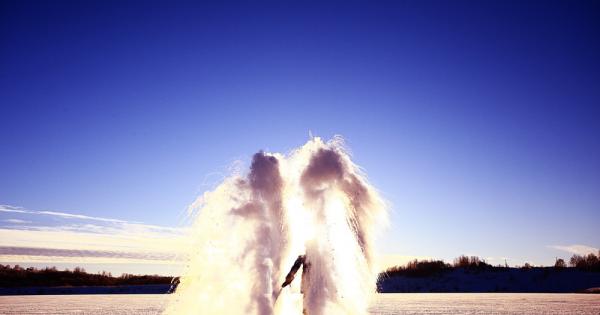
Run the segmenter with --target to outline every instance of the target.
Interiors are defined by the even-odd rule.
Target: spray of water
[[[309,315],[336,314],[366,315],[370,298],[375,291],[376,263],[374,240],[386,221],[386,209],[383,201],[356,165],[352,163],[340,137],[325,143],[319,138],[313,138],[303,146],[287,155],[260,152],[255,154],[248,174],[234,174],[213,191],[205,193],[190,208],[198,213],[190,240],[194,249],[179,286],[166,309],[164,314],[219,314],[300,315],[304,312]],[[302,278],[292,282],[292,286],[281,289],[281,284],[298,255],[305,255],[305,270]]]

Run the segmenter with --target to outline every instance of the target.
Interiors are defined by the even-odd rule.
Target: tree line
[[[600,250],[597,255],[593,253],[586,255],[573,255],[567,264],[562,258],[557,259],[553,267],[535,267],[528,263],[512,268],[506,264],[493,266],[477,256],[468,256],[462,255],[454,259],[452,264],[444,262],[443,260],[414,260],[409,262],[403,266],[396,266],[389,268],[380,274],[380,278],[384,278],[397,276],[418,277],[428,277],[442,272],[451,271],[457,269],[464,269],[470,271],[501,271],[510,269],[553,268],[557,269],[568,268],[572,268],[584,271],[600,272]]]
[[[116,277],[109,272],[104,271],[96,273],[87,273],[84,268],[78,267],[72,270],[57,270],[56,267],[48,267],[41,269],[31,267],[25,268],[18,265],[13,266],[0,264],[0,287],[12,288],[17,287],[33,287],[78,286],[108,286],[131,285],[160,284],[170,284],[178,279],[173,277],[154,275],[136,275],[124,273]]]
[[[131,285],[160,284],[177,284],[179,277],[152,275],[135,275],[125,273],[116,277],[109,272],[87,273],[82,267],[77,267],[72,270],[57,270],[55,266],[39,269],[31,267],[25,268],[18,265],[13,266],[0,264],[0,287],[12,288],[17,287],[28,287],[39,286],[43,287],[62,286],[108,286]],[[453,260],[452,264],[439,260],[413,260],[402,266],[396,266],[389,268],[380,274],[380,279],[397,276],[420,277],[426,277],[460,268],[470,271],[499,271],[513,269],[506,264],[493,266],[477,256],[468,256],[462,255]],[[537,268],[552,268],[556,269],[571,268],[584,271],[600,272],[600,251],[597,255],[593,253],[586,255],[573,255],[567,262],[561,258],[557,259],[553,267],[535,267],[528,263],[516,268],[526,269]]]
[[[569,266],[575,268],[582,270],[600,272],[600,250],[596,256],[593,252],[587,255],[578,255],[576,254],[571,257],[569,261]],[[566,263],[561,259],[557,259],[554,267],[562,268],[566,267]]]

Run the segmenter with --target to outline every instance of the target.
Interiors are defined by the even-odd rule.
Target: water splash
[[[376,263],[374,249],[375,236],[388,219],[384,202],[359,169],[350,159],[341,138],[337,137],[326,143],[319,138],[313,138],[303,146],[287,155],[259,152],[254,155],[248,175],[236,174],[227,179],[213,191],[205,193],[190,208],[198,212],[191,238],[194,250],[177,290],[166,309],[164,314],[257,314],[261,315],[302,314],[303,310],[309,315],[366,314],[371,296],[375,291]],[[305,255],[308,268],[301,281],[297,280],[282,290],[281,285],[289,269],[299,255]]]

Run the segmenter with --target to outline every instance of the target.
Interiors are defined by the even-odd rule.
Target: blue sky
[[[594,1],[484,1],[401,1],[196,3],[184,2],[154,3],[98,1],[3,1],[0,10],[0,113],[0,204],[32,213],[1,212],[0,233],[22,229],[19,220],[49,227],[57,216],[33,213],[46,210],[168,227],[180,226],[184,209],[200,193],[214,186],[236,160],[247,161],[258,149],[286,152],[306,142],[309,132],[327,139],[337,134],[344,135],[356,161],[392,205],[392,224],[380,246],[386,254],[450,259],[461,254],[475,254],[496,262],[549,264],[583,248],[600,248],[597,224],[600,220],[600,41],[600,6]],[[13,246],[9,239],[0,245]]]

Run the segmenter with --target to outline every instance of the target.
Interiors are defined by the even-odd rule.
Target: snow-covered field
[[[581,314],[600,315],[600,296],[591,294],[526,294],[494,293],[416,293],[412,294],[379,294],[370,311],[375,315],[404,314]],[[167,301],[169,295],[47,295],[43,296],[0,296],[0,314],[49,314],[108,315],[159,314]]]

